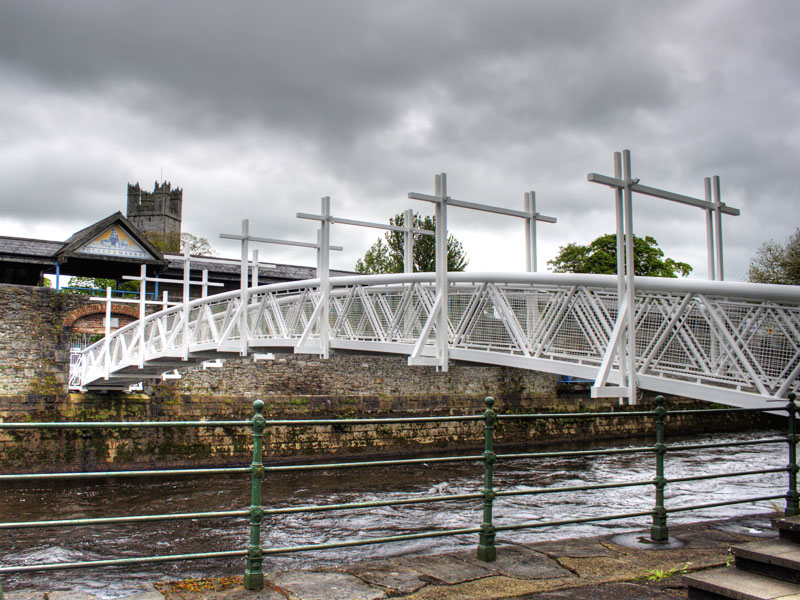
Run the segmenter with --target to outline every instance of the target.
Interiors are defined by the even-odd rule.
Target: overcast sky
[[[408,192],[433,193],[434,173],[447,172],[450,196],[469,201],[522,209],[524,191],[536,190],[538,211],[558,218],[558,223],[539,225],[539,270],[567,242],[585,243],[614,230],[613,191],[586,181],[587,172],[613,175],[613,151],[632,150],[633,175],[648,185],[703,198],[703,177],[721,175],[723,202],[742,210],[741,217],[723,216],[726,280],[742,280],[751,256],[764,240],[784,241],[800,223],[800,34],[800,4],[797,0],[623,1],[302,1],[7,1],[0,5],[0,234],[58,240],[118,210],[125,212],[126,184],[139,181],[149,191],[161,176],[184,190],[184,230],[207,238],[223,255],[236,256],[237,248],[218,234],[240,232],[242,218],[249,218],[252,235],[314,241],[316,223],[296,219],[295,212],[319,212],[320,196],[330,195],[334,216],[383,222],[406,207],[432,214],[432,205],[406,199]],[[449,211],[449,230],[466,246],[471,271],[524,270],[522,221],[454,208]],[[698,209],[637,195],[634,210],[634,232],[655,237],[668,255],[694,265],[694,276],[706,277],[705,215]],[[331,241],[346,248],[332,257],[332,268],[350,269],[381,232],[336,225]],[[312,265],[313,251],[265,245],[259,249],[262,260]]]

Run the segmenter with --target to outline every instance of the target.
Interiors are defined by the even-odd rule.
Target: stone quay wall
[[[253,358],[228,355],[222,368],[202,370],[198,365],[181,370],[183,378],[154,385],[146,394],[95,393],[71,394],[67,391],[70,324],[78,321],[88,302],[86,297],[58,294],[47,288],[0,285],[0,421],[36,422],[246,420],[252,417],[254,399],[264,399],[267,419],[335,419],[482,415],[486,395],[496,397],[498,412],[509,413],[625,410],[610,400],[590,400],[588,387],[557,384],[557,376],[505,367],[457,364],[444,374],[430,367],[409,367],[403,356],[336,353],[328,361],[302,355],[276,354],[274,360],[254,362]],[[247,465],[251,459],[251,437],[248,427],[224,427],[94,430],[0,431],[0,472],[75,471],[214,465]],[[454,451],[483,448],[483,425],[481,421],[450,422],[295,426],[270,426],[265,433],[265,461],[277,461]],[[576,418],[563,421],[501,421],[496,430],[497,447],[582,442],[623,437],[652,436],[652,419],[617,417],[598,420]],[[723,419],[689,416],[668,420],[668,434],[675,435],[703,431],[737,430],[764,426],[768,422],[749,415]],[[670,398],[670,407],[703,407],[708,404]],[[652,407],[652,399],[645,399],[645,407]]]

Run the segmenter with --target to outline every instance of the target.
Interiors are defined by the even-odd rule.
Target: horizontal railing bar
[[[788,441],[784,438],[778,438],[774,439],[769,439],[751,440],[732,442],[727,442],[708,444],[684,445],[667,445],[667,452],[677,452],[687,450],[705,449],[714,448],[732,447],[752,445],[761,445],[779,443],[785,443]]]
[[[730,505],[772,500],[781,499],[785,499],[787,495],[778,495],[758,497],[729,501],[718,502],[698,505],[692,505],[666,509],[666,513],[681,512],[726,506]]]
[[[181,427],[237,427],[252,426],[252,421],[151,421],[147,422],[142,421],[138,422],[63,422],[41,423],[26,423],[6,422],[0,423],[0,430],[31,429],[100,429],[133,428]]]
[[[263,509],[263,515],[269,515],[290,514],[308,512],[319,512],[388,506],[394,506],[459,500],[483,498],[484,494],[477,492],[476,493],[421,497],[419,498],[408,498],[395,500],[360,502],[325,505],[313,505],[287,508],[269,509]]]
[[[512,525],[501,525],[495,526],[495,531],[510,531],[514,530],[536,528],[583,523],[641,517],[642,516],[652,516],[655,512],[651,510],[647,511],[607,515],[596,517],[589,517],[561,520],[534,522],[529,522]]]
[[[776,468],[760,470],[734,472],[705,475],[692,476],[676,478],[669,478],[665,480],[667,484],[701,480],[712,479],[728,478],[732,477],[754,475],[759,474],[782,473],[786,472],[788,468],[784,467],[782,468]]]
[[[654,447],[636,447],[631,448],[604,450],[571,451],[549,452],[524,453],[512,454],[498,454],[496,458],[501,459],[541,458],[544,457],[573,457],[597,455],[629,454],[634,453],[656,452]]]
[[[776,412],[781,411],[786,412],[786,409],[777,404],[775,407],[763,408],[737,408],[733,407],[729,408],[711,409],[691,409],[669,410],[667,415],[681,414],[679,415],[694,414],[734,413]]]
[[[289,426],[312,425],[345,425],[368,424],[403,423],[441,422],[464,421],[480,421],[484,420],[484,416],[480,415],[465,415],[463,416],[423,417],[407,417],[385,418],[359,419],[333,419],[313,420],[309,419],[287,420],[267,420],[265,426]]]
[[[504,491],[499,491],[495,492],[495,496],[511,496],[557,493],[579,491],[586,491],[617,488],[641,486],[654,484],[654,480],[641,480],[643,481],[623,482],[582,486],[568,486],[556,488],[532,488],[524,490]]]
[[[227,468],[189,469],[167,470],[121,471],[56,473],[10,474],[0,475],[0,482],[9,481],[9,482],[18,481],[40,480],[87,479],[118,477],[151,477],[183,475],[210,475],[236,473],[247,473],[251,472],[251,467],[230,467]]]
[[[278,548],[262,548],[263,555],[269,555],[318,550],[341,548],[412,540],[479,533],[482,529],[479,527],[472,528],[443,530],[431,532],[374,538],[365,540],[356,540],[344,542],[336,542],[317,544],[302,545]]]
[[[565,413],[547,413],[515,414],[498,414],[497,418],[503,420],[530,419],[567,418],[606,418],[625,417],[654,416],[654,411],[621,411],[617,412],[587,412]]]
[[[249,510],[209,512],[150,515],[138,515],[122,517],[111,517],[41,521],[0,523],[0,530],[31,528],[100,525],[126,523],[195,519],[207,518],[244,517],[249,516]]]
[[[123,566],[137,564],[146,564],[192,560],[224,558],[246,556],[247,550],[241,550],[185,554],[113,559],[67,563],[48,563],[37,565],[29,565],[14,567],[0,567],[0,574],[7,574],[42,571],[49,571],[114,566]]]
[[[483,460],[483,456],[479,456],[447,457],[405,459],[378,461],[367,461],[347,463],[338,463],[299,465],[264,466],[264,471],[274,472],[287,471],[298,471],[351,468],[380,466],[387,465],[421,464],[426,463],[433,463]]]

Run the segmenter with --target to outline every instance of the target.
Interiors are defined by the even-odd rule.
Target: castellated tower
[[[128,184],[127,211],[127,218],[158,248],[163,252],[180,253],[180,247],[182,212],[182,188],[171,189],[171,183],[163,181],[160,185],[156,180],[153,192],[142,191],[138,182],[134,185]]]

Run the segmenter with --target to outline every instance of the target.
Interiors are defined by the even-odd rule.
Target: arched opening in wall
[[[63,326],[70,336],[70,387],[74,387],[75,378],[79,375],[81,351],[104,337],[106,329],[106,321],[105,306],[100,304],[90,304],[74,310],[69,313],[63,322]],[[130,306],[112,306],[110,328],[112,332],[133,322],[138,319],[138,309]]]

